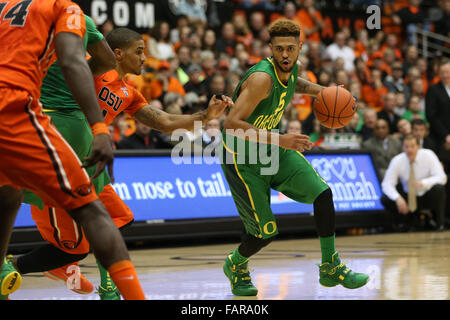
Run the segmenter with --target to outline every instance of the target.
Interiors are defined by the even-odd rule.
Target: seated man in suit
[[[389,135],[389,126],[386,120],[382,119],[377,119],[374,129],[374,136],[363,142],[362,145],[363,148],[368,150],[372,153],[372,157],[375,165],[379,173],[381,178],[383,178],[387,168],[391,159],[402,151],[401,142]]]
[[[418,139],[420,143],[420,147],[423,148],[433,150],[433,152],[437,153],[437,150],[435,142],[428,135],[428,130],[427,123],[422,119],[413,119],[411,122],[412,131],[411,133]]]
[[[438,155],[442,162],[443,162],[446,173],[450,176],[450,59],[445,59],[440,63],[439,70],[439,82],[429,87],[426,94],[425,106],[426,116],[430,124],[430,137],[435,141],[437,149],[439,150]],[[447,209],[447,218],[450,223],[450,204]],[[450,198],[450,185],[447,185],[447,198]]]
[[[383,194],[381,201],[387,210],[389,221],[394,228],[398,227],[402,230],[406,227],[408,230],[411,226],[413,215],[420,210],[429,209],[432,213],[436,230],[440,231],[444,229],[445,211],[446,196],[444,187],[447,182],[447,177],[437,156],[432,150],[420,148],[418,139],[411,134],[405,137],[403,143],[403,152],[393,158],[389,165],[382,183],[382,188]],[[402,183],[398,189],[397,187],[400,181]],[[403,222],[404,226],[400,226]]]

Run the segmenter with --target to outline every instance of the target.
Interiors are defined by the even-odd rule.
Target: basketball
[[[326,88],[319,93],[313,103],[313,109],[316,117],[321,124],[322,125],[328,128],[341,128],[348,124],[357,110],[356,101],[350,92],[342,87],[334,86]]]

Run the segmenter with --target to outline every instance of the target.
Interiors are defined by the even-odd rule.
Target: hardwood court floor
[[[295,300],[318,299],[388,299],[430,299],[435,300],[449,299],[450,281],[449,257],[450,253],[450,231],[436,233],[432,232],[351,236],[341,236],[336,239],[336,245],[342,260],[355,271],[368,273],[372,279],[364,288],[349,290],[342,287],[326,288],[319,285],[317,264],[321,260],[318,239],[278,240],[251,259],[250,268],[254,284],[259,288],[258,297],[235,297],[231,294],[229,283],[222,271],[222,264],[229,250],[236,247],[237,243],[205,246],[138,250],[129,251],[148,299],[169,300],[189,300],[276,299]],[[50,280],[39,274],[24,275],[21,288],[9,297],[14,300],[25,299],[66,300],[81,299],[98,300],[97,294],[79,295],[70,291],[64,287],[64,283]],[[79,264],[83,273],[96,287],[99,283],[98,272],[93,255],[91,254]]]

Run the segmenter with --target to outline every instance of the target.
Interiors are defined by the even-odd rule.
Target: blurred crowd
[[[297,21],[301,28],[302,50],[299,59],[302,77],[323,86],[342,85],[358,100],[358,110],[350,123],[342,129],[327,129],[316,120],[312,107],[313,97],[295,94],[290,104],[286,107],[281,126],[281,132],[295,132],[309,135],[316,149],[335,149],[339,148],[364,149],[371,151],[379,174],[382,179],[392,159],[404,150],[403,139],[411,134],[416,137],[420,147],[432,150],[444,165],[446,172],[450,173],[450,63],[446,52],[435,51],[425,57],[415,40],[414,31],[418,29],[426,30],[450,38],[450,0],[396,0],[386,1],[368,0],[334,1],[333,6],[347,6],[345,10],[372,5],[381,6],[381,28],[372,31],[364,24],[357,29],[347,25],[330,29],[330,22],[322,14],[330,5],[330,1],[310,0],[283,1],[263,0],[234,0],[232,14],[224,21],[217,21],[217,12],[206,11],[198,0],[181,0],[176,10],[176,25],[170,25],[168,21],[157,21],[152,29],[144,34],[147,60],[142,75],[129,75],[126,81],[137,88],[153,106],[174,114],[189,114],[204,110],[213,94],[225,94],[232,97],[235,88],[246,71],[261,60],[271,56],[268,27],[271,22],[281,17]],[[110,127],[117,149],[170,149],[180,140],[172,141],[171,137],[140,124],[123,113]],[[207,124],[204,128],[188,134],[184,137],[194,144],[219,146],[223,117]],[[98,27],[105,35],[115,27],[110,20]],[[441,40],[437,42],[450,50],[450,42]]]

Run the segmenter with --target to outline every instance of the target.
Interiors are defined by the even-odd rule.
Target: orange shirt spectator
[[[310,96],[297,93],[294,93],[293,97],[291,101],[291,102],[297,110],[298,112],[298,120],[302,121],[306,119],[310,114],[312,110],[312,97]],[[306,76],[305,78],[314,83],[317,83],[317,79],[313,72],[309,71],[306,71]]]
[[[365,101],[368,106],[372,108],[377,112],[381,111],[384,107],[384,103],[383,96],[387,94],[388,90],[383,84],[381,78],[381,71],[377,69],[373,69],[371,72],[371,82],[362,86],[361,95],[362,100]]]
[[[307,41],[317,42],[321,40],[319,31],[323,28],[324,25],[323,18],[319,11],[314,9],[314,0],[304,0],[304,8],[297,12],[297,17],[300,22],[301,29]]]
[[[159,66],[157,74],[155,78],[151,82],[149,87],[150,95],[150,100],[156,99],[160,100],[165,93],[169,92],[173,92],[178,93],[184,97],[186,93],[181,82],[170,74],[170,64],[164,60]]]

